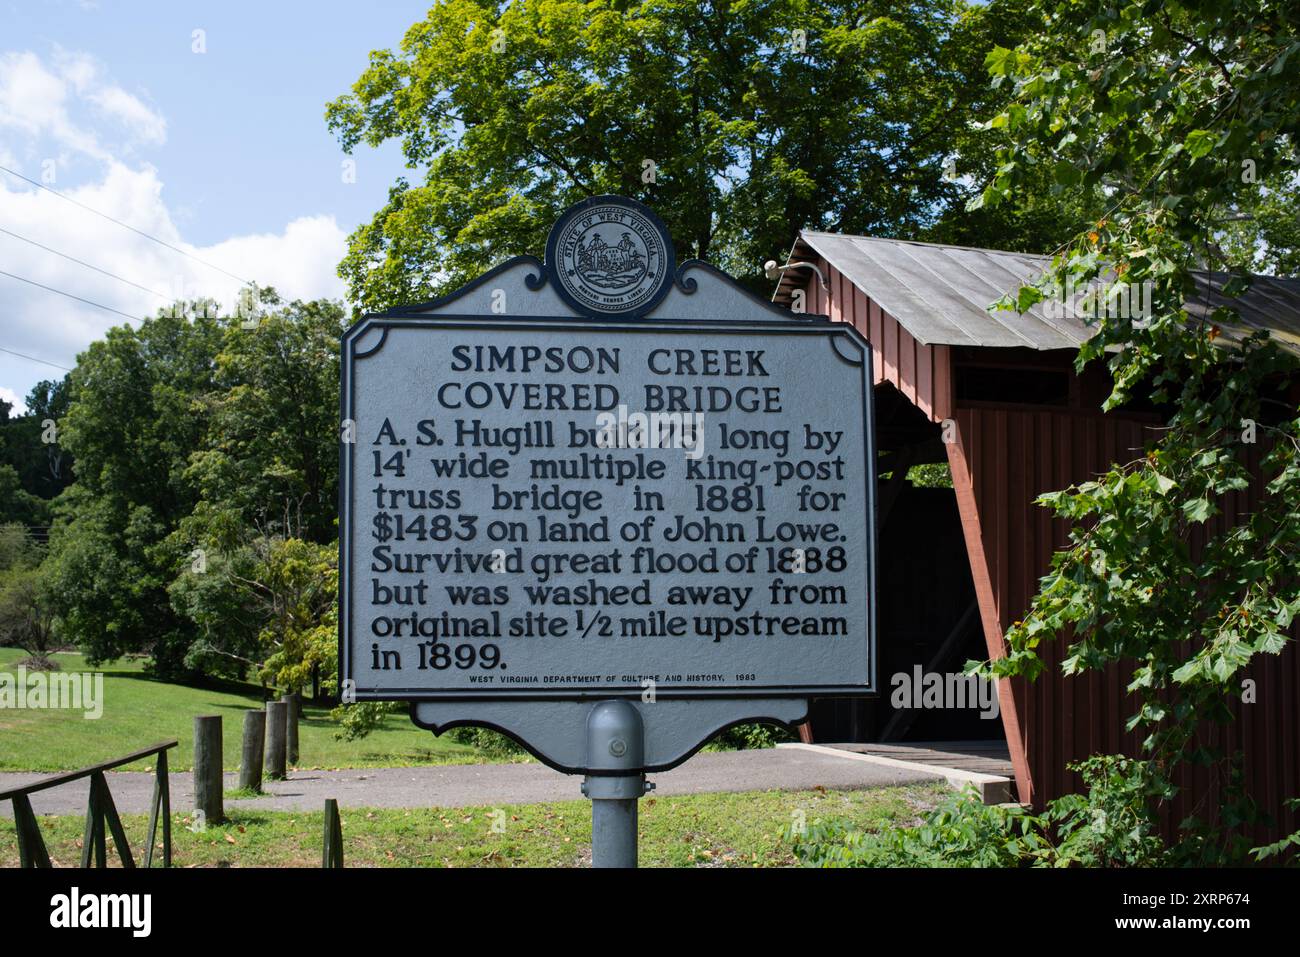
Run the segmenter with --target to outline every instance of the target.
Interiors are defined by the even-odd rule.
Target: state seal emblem
[[[555,224],[547,241],[546,263],[557,293],[570,305],[588,316],[633,318],[645,315],[661,301],[672,281],[676,264],[672,242],[666,227],[649,209],[630,199],[617,196],[598,196],[568,209]]]

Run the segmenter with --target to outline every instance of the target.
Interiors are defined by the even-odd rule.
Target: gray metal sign
[[[722,727],[749,718],[800,719],[808,696],[874,692],[874,462],[871,349],[853,327],[775,309],[702,262],[674,263],[672,242],[662,223],[646,208],[622,197],[597,197],[566,212],[551,232],[544,261],[517,257],[443,300],[364,318],[343,339],[340,586],[340,675],[353,699],[410,699],[415,721],[437,730],[463,722],[500,727],[560,769],[603,775],[583,728],[594,702],[625,701],[640,740],[614,763],[620,774],[672,765]]]

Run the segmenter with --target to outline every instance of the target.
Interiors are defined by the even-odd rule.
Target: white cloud
[[[138,98],[119,87],[106,87],[87,94],[87,98],[99,108],[105,115],[115,118],[132,131],[137,138],[147,143],[162,144],[166,138],[166,123],[162,116],[154,112]]]
[[[10,413],[16,415],[21,414],[25,411],[25,401],[12,390],[6,387],[0,386],[0,401],[9,403],[12,408]]]
[[[166,139],[166,120],[139,97],[109,80],[100,64],[89,55],[56,49],[49,65],[31,51],[0,54],[0,129],[23,136],[31,148],[65,150],[104,162],[111,160],[112,150],[85,121],[87,113],[108,121],[107,139],[125,151],[137,145],[161,145]]]
[[[231,308],[242,285],[237,280],[71,204],[48,191],[0,187],[0,220],[6,229],[152,290],[155,296],[7,235],[0,234],[0,255],[4,270],[135,316],[152,315],[174,298],[212,297]],[[302,217],[289,223],[282,232],[233,237],[206,248],[184,242],[162,198],[163,185],[152,168],[133,170],[115,162],[101,182],[65,191],[66,195],[236,275],[273,287],[285,298],[341,297],[344,289],[334,270],[345,249],[346,234],[331,216]],[[0,276],[3,332],[0,345],[70,367],[77,353],[124,317]]]
[[[134,139],[147,144],[161,145],[166,140],[166,121],[162,116],[147,105],[139,97],[104,79],[104,72],[99,63],[88,54],[69,52],[60,48],[55,51],[54,60],[60,76],[71,85],[75,92],[97,108],[99,114],[120,124]]]
[[[103,146],[102,122],[127,131],[135,142],[160,143],[165,136],[166,122],[140,100],[105,79],[103,70],[88,56],[57,51],[50,69],[31,53],[0,54],[0,133],[9,149],[0,148],[3,164],[37,181],[49,141],[95,160],[96,173],[80,186],[70,187],[60,178],[57,188],[65,195],[234,274],[277,289],[284,299],[341,298],[345,289],[334,271],[346,248],[346,233],[330,215],[296,217],[279,232],[234,236],[203,248],[186,242],[164,198],[164,185],[157,169],[144,163],[135,168],[112,158]],[[136,317],[151,316],[177,298],[211,297],[232,309],[241,285],[239,281],[51,194],[0,173],[0,227],[126,279],[159,295],[129,285],[0,232],[0,269]],[[129,321],[124,317],[0,275],[0,347],[65,366],[110,327]],[[0,394],[25,395],[37,380],[62,376],[61,370],[0,353]],[[79,123],[69,117],[87,102],[92,108]]]
[[[72,123],[67,111],[68,83],[47,68],[33,52],[7,53],[0,57],[0,128],[22,136],[33,143],[51,139],[56,145],[99,159],[109,159],[109,154],[99,144],[93,134],[85,132]]]
[[[69,51],[57,46],[54,51],[53,60],[60,75],[74,86],[78,93],[85,94],[94,86],[101,71],[94,57],[89,54]]]

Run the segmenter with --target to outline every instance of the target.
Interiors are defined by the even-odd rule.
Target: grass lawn
[[[789,866],[796,863],[782,834],[803,814],[807,823],[833,818],[851,820],[864,829],[913,824],[948,793],[946,787],[929,785],[852,791],[775,791],[644,798],[640,803],[640,861],[643,866]],[[345,809],[341,811],[345,866],[505,867],[509,866],[572,867],[590,863],[590,803],[579,800],[541,804],[445,809]],[[202,833],[190,832],[184,815],[173,814],[173,867],[320,867],[322,848],[322,813],[232,811],[230,822]],[[47,816],[39,819],[45,842],[55,866],[78,866],[84,821],[78,816]],[[17,867],[18,860],[13,820],[0,819],[0,867]],[[125,815],[122,820],[137,861],[148,820],[145,815]],[[109,866],[121,866],[109,841]]]
[[[80,711],[48,709],[0,709],[0,770],[56,771],[73,769],[107,760],[165,740],[176,739],[180,744],[167,755],[172,771],[192,768],[193,716],[222,714],[224,765],[229,770],[238,769],[243,712],[264,706],[261,687],[234,682],[214,682],[202,687],[166,683],[145,675],[141,660],[122,660],[96,670],[103,672],[103,714],[97,719],[87,720]],[[335,741],[336,725],[328,717],[328,709],[306,703],[300,723],[300,768],[411,766],[416,764],[475,763],[486,759],[478,751],[414,727],[405,713],[388,716],[383,726],[357,742]],[[55,656],[63,672],[90,671],[81,655],[70,653]],[[15,663],[26,655],[20,649],[0,648],[0,671],[14,672]],[[152,762],[127,769],[151,770]]]

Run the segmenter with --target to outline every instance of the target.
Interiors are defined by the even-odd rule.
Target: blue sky
[[[0,2],[0,164],[59,190],[234,273],[301,297],[343,294],[335,271],[345,235],[382,205],[391,182],[404,171],[396,145],[357,152],[355,183],[344,182],[341,151],[323,122],[325,102],[346,91],[362,71],[371,49],[393,47],[427,8],[427,3],[151,2]],[[229,303],[237,286],[232,280],[0,172],[0,227],[164,293],[212,294]],[[0,347],[63,365],[110,326],[125,319],[0,275]],[[161,300],[7,235],[0,235],[0,269],[135,314],[156,310]],[[0,398],[23,397],[37,380],[62,372],[0,352]]]

